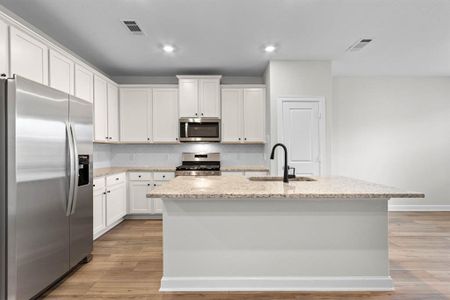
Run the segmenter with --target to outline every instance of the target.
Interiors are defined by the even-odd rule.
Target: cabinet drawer
[[[93,183],[94,186],[93,187],[94,192],[101,190],[103,191],[105,188],[105,177],[96,177],[98,178],[94,178]]]
[[[125,182],[126,177],[125,173],[118,173],[120,174],[111,175],[106,177],[106,185],[108,186],[116,184],[123,183]]]
[[[175,177],[175,173],[173,172],[155,172],[154,175],[154,180],[158,180],[161,181],[173,179]]]
[[[129,175],[129,180],[134,181],[148,181],[154,179],[151,177],[153,177],[151,172],[129,172],[128,177]]]

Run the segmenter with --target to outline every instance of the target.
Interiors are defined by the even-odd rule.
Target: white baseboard
[[[180,291],[187,292],[210,291],[394,291],[393,281],[390,276],[360,276],[338,277],[170,277],[164,276],[161,281],[160,292],[176,292]]]
[[[144,220],[149,219],[154,219],[161,220],[162,218],[162,214],[127,214],[125,217],[125,219],[142,219]]]
[[[391,205],[390,203],[389,207],[389,211],[450,211],[450,205]]]

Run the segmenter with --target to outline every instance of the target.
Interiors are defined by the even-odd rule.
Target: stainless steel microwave
[[[179,138],[180,142],[220,142],[220,118],[209,118],[206,117],[202,118],[179,118],[180,127],[179,125],[180,133]]]

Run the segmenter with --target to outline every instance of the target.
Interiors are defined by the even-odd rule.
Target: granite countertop
[[[119,173],[128,172],[175,172],[175,167],[109,167],[105,168],[100,168],[94,169],[94,177],[98,177],[111,175]],[[262,166],[225,166],[220,169],[225,172],[228,171],[264,171],[268,172],[270,170],[266,167]]]
[[[299,198],[423,198],[425,194],[413,192],[403,191],[396,188],[344,177],[310,177],[317,181],[292,181],[287,184],[280,182],[271,182],[251,181],[242,176],[225,176],[196,177],[184,176],[177,177],[163,185],[152,190],[148,197],[161,198],[207,199],[214,198],[290,198],[294,199]]]

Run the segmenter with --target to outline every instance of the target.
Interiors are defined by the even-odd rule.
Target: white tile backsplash
[[[187,144],[175,145],[159,145],[155,144],[147,145],[134,145],[130,144],[116,145],[94,144],[94,167],[97,168],[115,166],[115,167],[128,166],[177,167],[181,162],[181,152],[220,152],[223,166],[255,165],[256,166],[267,165],[267,157],[264,153],[264,145],[228,145],[212,143],[203,143]]]

